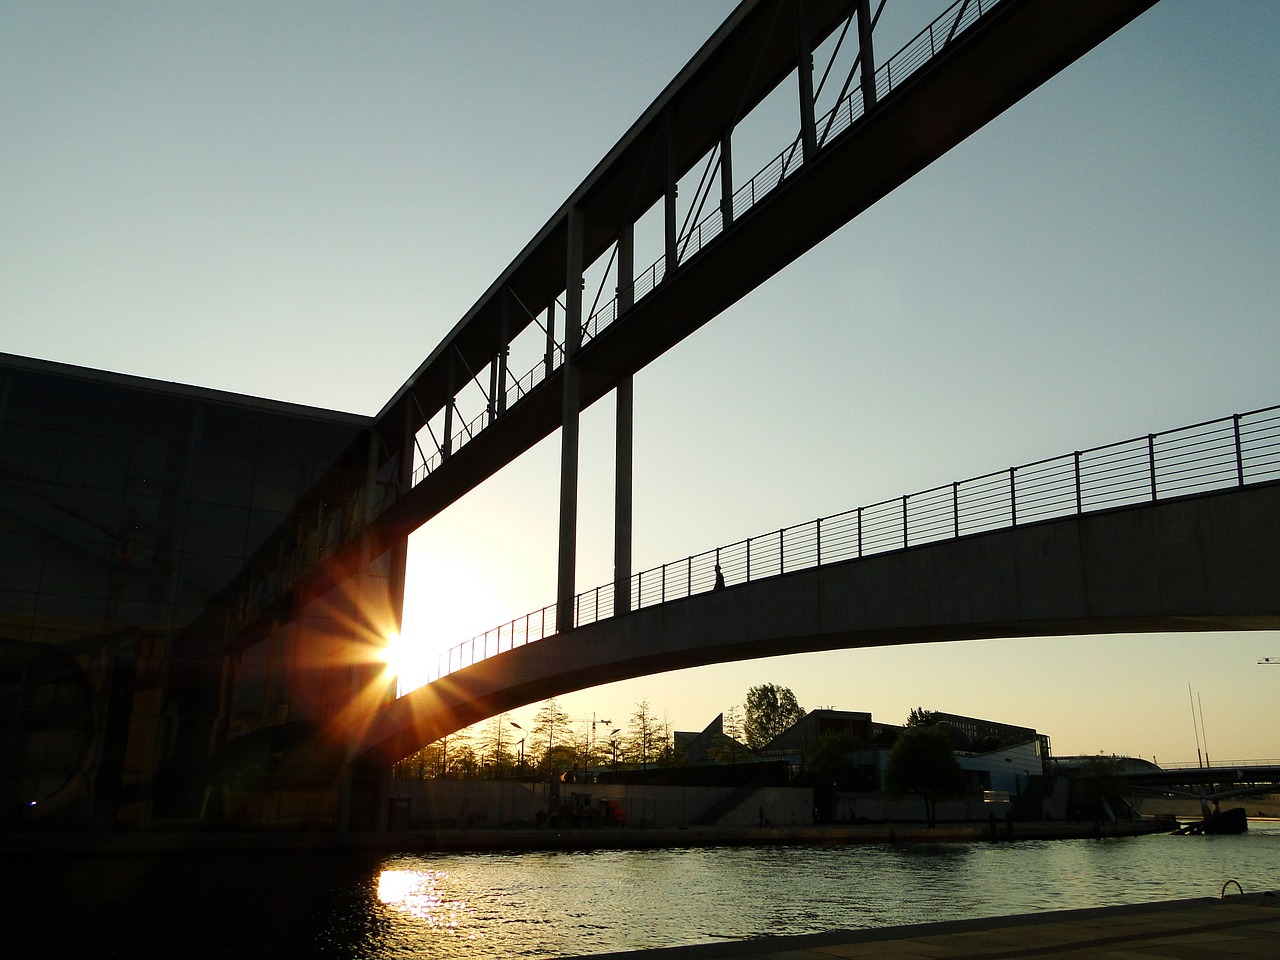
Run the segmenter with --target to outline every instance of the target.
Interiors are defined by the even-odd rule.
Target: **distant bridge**
[[[1127,770],[1115,774],[1116,781],[1129,792],[1155,796],[1180,796],[1208,803],[1242,797],[1280,793],[1280,764],[1220,764],[1216,766],[1203,766],[1165,769],[1153,766],[1150,770]]]

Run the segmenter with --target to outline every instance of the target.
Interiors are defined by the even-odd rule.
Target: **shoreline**
[[[1101,824],[1085,821],[1054,821],[941,823],[934,827],[912,822],[753,827],[521,828],[413,829],[375,833],[298,832],[292,833],[229,832],[31,833],[0,835],[0,851],[6,855],[93,855],[300,853],[408,853],[642,849],[723,846],[796,846],[870,844],[1000,843],[1060,839],[1106,839],[1171,833],[1171,822],[1148,820]]]
[[[1275,953],[1275,941],[1280,932],[1280,900],[1274,891],[1260,891],[1229,898],[1191,898],[881,927],[621,951],[591,955],[561,955],[567,960],[774,960],[783,956],[792,960],[872,960],[946,957],[955,960],[992,960],[1060,955],[1085,960],[1117,960],[1134,957],[1176,957],[1193,960],[1229,957],[1239,960],[1271,960]]]

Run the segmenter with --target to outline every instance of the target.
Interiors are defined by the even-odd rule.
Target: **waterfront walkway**
[[[760,939],[598,955],[591,960],[610,958],[645,960],[863,960],[1015,960],[1050,956],[1058,960],[1207,960],[1214,957],[1235,960],[1275,960],[1280,950],[1280,897],[1270,893],[1214,899],[1200,899],[986,919]]]

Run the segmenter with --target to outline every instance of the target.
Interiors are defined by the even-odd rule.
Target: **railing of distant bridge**
[[[994,7],[1002,0],[957,0],[896,53],[877,68],[875,78],[877,101],[883,99]],[[788,177],[802,169],[800,142],[798,136],[747,182],[733,192],[732,203],[733,217],[738,220],[772,192]],[[847,130],[866,113],[861,88],[857,86],[816,122],[820,147]],[[685,264],[723,232],[724,218],[718,207],[714,212],[698,221],[678,240],[679,264]],[[506,402],[509,407],[529,392],[564,361],[560,350],[553,356],[550,366],[544,359],[507,387]],[[593,312],[583,325],[583,345],[613,324],[620,315],[616,296]],[[632,296],[636,303],[662,283],[667,272],[665,255],[643,270],[634,280]],[[452,438],[450,449],[455,451],[492,422],[492,413],[487,409],[464,423]],[[424,458],[414,471],[412,482],[416,484],[444,462],[442,452]]]
[[[765,533],[641,571],[632,577],[630,587],[631,610],[683,599],[713,589],[718,564],[728,587],[867,556],[1053,519],[1280,480],[1280,405],[1029,463],[890,499]],[[438,676],[558,632],[555,606],[548,606],[481,634],[440,655]],[[606,584],[576,595],[573,626],[583,626],[614,616],[614,585]]]

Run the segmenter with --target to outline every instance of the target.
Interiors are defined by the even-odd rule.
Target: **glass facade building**
[[[349,583],[291,598],[288,575],[323,557],[326,541],[339,542],[367,484],[369,418],[0,354],[0,829],[132,826],[227,820],[282,825],[331,823],[335,814],[333,767],[317,759],[315,732],[341,712],[374,669],[351,654],[353,627],[362,612]],[[385,596],[388,559],[361,567]]]

